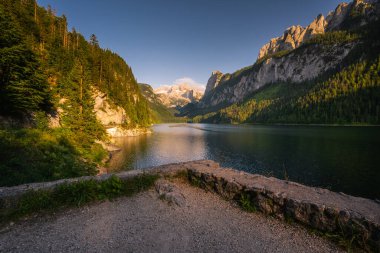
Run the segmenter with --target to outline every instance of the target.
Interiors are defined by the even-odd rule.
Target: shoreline
[[[364,124],[315,124],[289,123],[280,123],[270,124],[248,123],[244,123],[240,125],[251,125],[255,126],[255,125],[274,126],[309,126],[328,127],[380,127],[380,125]]]
[[[233,203],[224,200],[217,195],[192,186],[179,177],[178,179],[158,179],[152,188],[131,197],[124,197],[59,212],[52,217],[39,217],[17,223],[7,229],[1,229],[0,244],[0,251],[11,252],[52,252],[51,246],[64,252],[210,252],[275,252],[288,253],[311,252],[345,252],[342,248],[327,239],[311,233],[305,228],[294,224],[290,225],[279,220],[269,218],[258,213],[246,212]]]
[[[280,220],[291,221],[324,233],[330,233],[353,241],[362,247],[370,247],[380,249],[380,204],[372,200],[343,194],[320,188],[307,186],[294,182],[238,171],[233,169],[220,167],[218,163],[210,160],[202,160],[189,162],[171,164],[153,167],[148,170],[136,170],[120,172],[115,174],[104,174],[99,176],[76,178],[43,183],[36,183],[11,187],[0,187],[0,202],[3,210],[15,208],[22,197],[31,192],[50,192],[62,185],[74,185],[78,183],[94,180],[100,183],[116,176],[120,180],[124,182],[144,176],[152,176],[162,178],[184,178],[192,185],[217,194],[225,200],[234,202],[241,206],[245,211],[262,213]]]
[[[152,132],[151,128],[149,127],[139,127],[135,128],[127,129],[123,127],[118,125],[119,126],[106,127],[106,131],[109,137],[112,138],[113,138],[134,137],[146,134],[151,134]]]
[[[103,148],[108,154],[107,158],[105,158],[102,162],[103,166],[97,166],[98,171],[97,175],[101,175],[106,174],[110,172],[110,168],[107,167],[107,163],[111,160],[114,154],[119,152],[123,149],[122,148],[114,144],[114,139],[130,137],[136,137],[147,134],[151,134],[152,132],[151,128],[150,127],[142,128],[138,128],[126,129],[120,126],[114,126],[106,129],[109,140],[105,142],[106,141],[96,141],[96,143],[100,144]]]
[[[230,123],[194,123],[191,122],[187,123],[181,123],[184,124],[190,124],[188,125],[195,124],[200,124],[221,125],[242,126],[305,126],[305,127],[309,126],[330,127],[380,127],[380,125],[366,124],[316,124],[296,123],[236,123],[238,124]]]
[[[380,125],[366,124],[318,124],[312,123],[314,124],[298,123],[235,123],[201,123],[203,122],[196,123],[192,122],[189,122],[185,123],[163,123],[155,124],[153,125],[167,124],[172,125],[169,127],[177,127],[183,125],[183,126],[197,124],[221,125],[238,126],[266,126],[270,127],[279,126],[300,126],[309,127],[307,126],[314,127],[380,127]]]

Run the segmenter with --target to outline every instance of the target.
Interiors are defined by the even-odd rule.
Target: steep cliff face
[[[217,71],[212,73],[207,86],[205,94],[199,103],[193,105],[192,110],[198,111],[194,114],[208,112],[242,101],[253,92],[268,84],[278,82],[285,82],[298,83],[313,79],[325,73],[333,70],[339,68],[346,57],[356,46],[361,44],[361,39],[351,39],[347,32],[338,33],[341,31],[351,31],[363,26],[379,18],[379,1],[370,1],[356,0],[348,4],[344,3],[339,5],[334,11],[329,13],[325,19],[323,15],[319,15],[310,25],[305,28],[298,26],[293,26],[287,29],[282,37],[273,39],[260,50],[259,58],[254,65],[238,71],[232,74],[223,74]],[[326,35],[325,39],[329,43],[315,42],[315,38]],[[332,34],[337,37],[333,39],[327,37]]]
[[[97,119],[105,128],[109,137],[114,137],[136,136],[147,133],[151,133],[148,129],[139,127],[131,129],[124,127],[130,123],[130,119],[127,112],[121,107],[115,104],[113,100],[109,98],[106,94],[93,87],[92,91],[94,102],[94,111]]]
[[[259,59],[267,55],[273,54],[280,51],[294,49],[298,47],[305,41],[306,41],[316,34],[324,34],[327,23],[323,15],[319,15],[310,25],[305,28],[299,25],[290,27],[284,32],[283,36],[272,39],[260,49],[259,53],[258,58]]]
[[[94,110],[97,120],[103,125],[107,127],[113,125],[121,125],[127,123],[128,123],[129,120],[125,110],[121,107],[116,105],[110,100],[106,94],[102,92],[95,88],[93,88]]]
[[[217,87],[221,80],[223,76],[223,73],[217,70],[215,71],[213,71],[210,78],[209,79],[207,83],[206,88],[204,95],[205,97],[208,94]]]
[[[337,6],[335,10],[329,13],[326,18],[321,14],[316,17],[306,28],[299,25],[288,28],[281,37],[271,39],[269,43],[265,44],[260,50],[258,55],[258,59],[268,55],[270,55],[283,50],[291,50],[296,48],[317,34],[323,34],[327,31],[331,31],[340,30],[348,27],[353,28],[349,21],[355,19],[361,19],[359,20],[355,20],[355,26],[361,26],[366,24],[376,16],[376,9],[375,5],[378,4],[376,0],[356,0],[350,3],[342,3]]]
[[[302,82],[306,80],[312,79],[336,67],[348,54],[355,45],[355,42],[329,47],[325,47],[322,45],[313,45],[301,48],[297,51],[291,52],[287,55],[279,58],[270,58],[262,62],[251,67],[239,75],[233,78],[228,78],[228,81],[223,82],[213,91],[204,96],[199,104],[199,108],[215,107],[221,104],[226,104],[226,105],[243,101],[246,96],[267,84],[280,81],[285,82]]]
[[[330,12],[326,18],[326,22],[328,23],[328,27],[327,30],[330,30],[339,29],[340,26],[348,14],[351,6],[351,4],[347,3],[342,3],[338,5],[334,11]]]

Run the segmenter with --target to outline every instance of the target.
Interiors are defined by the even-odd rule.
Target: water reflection
[[[340,127],[260,126],[241,126],[197,124],[189,125],[183,124],[169,125],[165,124],[153,126],[154,133],[146,136],[122,138],[116,140],[117,144],[122,146],[122,152],[115,155],[109,166],[115,170],[140,169],[169,163],[203,159],[212,159],[226,166],[254,173],[258,173],[281,178],[288,177],[292,180],[310,185],[326,187],[336,191],[341,191],[350,194],[374,198],[380,198],[380,155],[380,128]]]
[[[206,149],[207,145],[205,143],[204,132],[193,128],[186,128],[174,125],[160,125],[154,127],[154,134],[136,137],[119,138],[115,139],[115,144],[122,147],[122,152],[116,153],[111,161],[110,166],[113,170],[117,170],[138,169],[171,163],[195,160],[205,159]]]

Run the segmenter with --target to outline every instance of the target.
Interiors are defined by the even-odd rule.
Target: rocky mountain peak
[[[191,102],[195,102],[200,100],[204,93],[204,86],[199,86],[191,85],[187,83],[180,83],[173,85],[164,85],[159,87],[154,90],[154,92],[158,97],[162,104],[168,107],[175,107],[179,106],[181,107]]]
[[[339,27],[347,15],[350,9],[351,4],[347,3],[342,3],[338,5],[335,10],[331,12],[327,15],[326,20],[328,24],[327,30],[333,30]]]
[[[355,0],[350,3],[342,3],[337,6],[335,10],[329,13],[326,18],[321,13],[306,27],[298,26],[292,26],[285,30],[283,36],[272,39],[259,50],[258,59],[259,59],[267,55],[273,54],[280,51],[294,49],[300,46],[304,42],[318,34],[322,34],[328,31],[341,30],[345,20],[352,15],[362,15],[363,19],[362,22],[358,22],[357,27],[366,24],[372,17],[377,15],[372,15],[376,10],[380,11],[378,0]]]
[[[211,92],[209,91],[211,91],[217,87],[220,82],[221,79],[223,75],[223,73],[217,70],[215,71],[213,71],[210,78],[209,79],[207,83],[206,88],[204,95],[205,96]]]
[[[215,112],[226,106],[242,102],[258,90],[269,84],[278,83],[301,83],[308,80],[312,80],[325,73],[329,73],[334,70],[344,62],[349,53],[361,43],[360,39],[352,41],[348,40],[338,44],[333,43],[326,45],[317,42],[301,47],[300,46],[306,41],[316,35],[325,33],[331,31],[346,31],[350,32],[359,29],[365,25],[379,19],[380,15],[380,0],[355,0],[354,2],[339,4],[334,11],[330,12],[326,17],[321,14],[315,17],[311,23],[305,27],[299,25],[291,26],[285,30],[282,36],[272,39],[260,49],[258,59],[270,55],[265,61],[260,61],[256,64],[247,67],[237,71],[232,74],[223,74],[218,71],[213,71],[208,81],[205,94],[199,103],[182,111],[183,115],[202,115],[206,112]],[[283,54],[278,54],[277,57],[270,57],[271,55],[284,50],[288,50]],[[299,50],[291,51],[294,49],[299,47]],[[212,122],[217,118],[210,118]]]
[[[295,26],[292,26],[285,30],[283,36],[271,39],[269,43],[265,44],[259,51],[258,60],[266,55],[273,54],[280,51],[294,49],[301,45],[304,41],[309,39],[316,34],[321,34],[325,32],[325,28],[327,24],[327,22],[322,14],[320,14],[305,28],[299,25]]]
[[[213,72],[212,70],[212,75],[222,74],[223,73],[218,70],[214,70]]]

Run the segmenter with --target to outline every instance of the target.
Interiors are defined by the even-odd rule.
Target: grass
[[[334,243],[348,252],[360,252],[360,248],[355,241],[355,237],[348,238],[339,233],[335,232],[324,232],[317,230],[313,228],[308,228],[309,232],[318,236],[325,238],[330,241]],[[365,252],[372,252],[368,247],[368,245],[364,245],[363,248],[364,250],[365,248]]]
[[[196,187],[201,188],[202,184],[202,183],[201,179],[198,178],[194,176],[190,177],[189,180],[191,185]]]
[[[241,207],[244,211],[251,212],[256,212],[257,210],[253,203],[252,202],[249,194],[247,193],[242,193],[239,200],[239,203]]]
[[[0,209],[0,223],[8,222],[13,219],[18,219],[24,216],[42,212],[50,212],[69,207],[79,207],[89,203],[108,199],[109,200],[123,196],[132,196],[132,195],[147,189],[151,187],[159,176],[156,175],[143,175],[126,180],[122,180],[118,177],[114,175],[104,181],[98,181],[93,179],[84,181],[79,181],[75,183],[69,183],[62,184],[51,190],[43,190],[31,191],[22,196],[12,208]]]
[[[103,149],[101,145],[85,139],[79,144],[74,139],[67,131],[55,129],[48,130],[34,129],[0,129],[0,186],[11,186],[28,183],[50,181],[59,179],[93,175],[97,173],[97,165],[107,156],[107,152]]]

